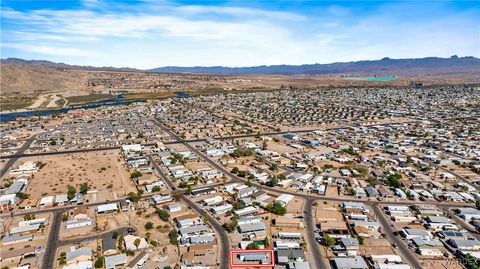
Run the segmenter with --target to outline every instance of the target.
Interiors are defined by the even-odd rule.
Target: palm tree
[[[141,241],[138,237],[136,240],[135,238],[134,245],[135,245],[137,250],[138,250],[138,246],[139,246]]]

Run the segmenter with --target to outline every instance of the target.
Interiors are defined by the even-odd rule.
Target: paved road
[[[0,159],[22,158],[29,157],[44,156],[53,155],[70,154],[86,152],[99,151],[113,150],[120,149],[122,146],[113,146],[111,147],[106,147],[92,148],[80,149],[68,150],[49,152],[44,152],[28,153],[18,152],[12,155],[4,155],[0,156]],[[170,134],[170,135],[176,139],[175,141],[166,141],[162,143],[166,145],[190,143],[203,142],[207,140],[206,138],[184,140],[177,135],[172,132],[167,128],[161,124],[163,130]],[[314,129],[310,129],[287,131],[278,132],[262,133],[262,135],[270,136],[273,135],[280,135],[288,133],[305,133],[316,130],[319,130],[319,127]],[[236,135],[221,137],[216,137],[213,139],[220,140],[229,140],[243,138],[249,138],[257,136],[257,134],[242,134],[240,135]],[[325,131],[332,130],[337,130],[344,129],[352,127],[365,127],[370,125],[359,125],[346,126],[342,127],[326,128],[320,129]],[[384,124],[372,124],[372,126],[389,126],[397,123],[386,123]],[[155,145],[154,143],[143,144],[147,146]],[[412,123],[416,121],[403,122],[406,123]],[[155,123],[160,124],[154,120],[151,120]]]
[[[376,216],[379,223],[381,224],[383,232],[386,234],[388,241],[395,243],[400,251],[402,255],[404,260],[408,263],[415,269],[419,269],[423,268],[418,260],[412,252],[408,248],[405,244],[399,237],[394,235],[394,230],[391,226],[384,213],[383,214],[383,210],[376,205],[372,205],[373,210]]]
[[[53,213],[52,219],[52,223],[50,225],[50,230],[42,262],[42,269],[54,269],[56,262],[56,252],[59,241],[58,239],[59,235],[59,231],[61,223],[63,211],[57,211]]]
[[[322,256],[318,247],[316,244],[314,232],[314,226],[311,214],[312,209],[308,207],[310,202],[311,204],[313,199],[317,199],[335,201],[351,201],[351,198],[343,198],[320,197],[317,195],[298,193],[266,186],[254,182],[250,182],[255,186],[260,187],[266,192],[278,194],[289,193],[302,198],[306,199],[306,207],[304,215],[306,216],[308,239],[311,250],[314,255],[314,262],[317,268],[328,268],[325,261],[321,258]],[[363,201],[364,203],[372,205],[378,216],[379,222],[383,226],[386,233],[391,242],[396,242],[406,260],[414,269],[421,269],[422,267],[416,258],[404,244],[401,240],[393,235],[393,230],[383,214],[374,203],[373,201]],[[184,145],[201,157],[213,167],[220,171],[230,178],[233,181],[239,181],[246,182],[248,179],[241,178],[231,173],[222,166],[221,166],[206,156],[196,148],[185,142]],[[181,141],[181,139],[164,126],[157,122],[155,122],[158,126],[175,138]],[[404,201],[408,204],[412,204],[412,201]],[[400,203],[398,202],[387,203],[390,204]],[[315,243],[312,243],[312,238]]]
[[[221,269],[229,269],[229,257],[228,252],[230,248],[230,243],[229,238],[227,233],[222,226],[217,220],[212,217],[208,217],[208,222],[215,232],[216,232],[217,236],[218,245],[220,261],[219,261]],[[160,176],[171,190],[175,190],[177,189],[175,185],[167,175],[165,175],[161,168],[151,156],[147,156]],[[189,207],[195,211],[202,217],[204,213],[203,210],[195,203],[190,200],[184,193],[180,193],[177,197],[186,203]]]
[[[20,211],[1,214],[0,217],[4,218],[6,217],[17,216],[21,216],[26,214],[30,214],[51,213],[62,212],[69,209],[72,209],[79,206],[80,205],[67,205],[65,206],[60,206],[54,207],[44,208],[29,210],[24,210]],[[94,206],[111,203],[118,202],[125,200],[127,198],[121,198],[107,201],[84,204],[86,206]],[[156,194],[147,194],[142,196],[142,198],[149,198]]]
[[[125,227],[120,227],[106,231],[85,236],[66,239],[60,240],[58,244],[60,246],[70,245],[79,242],[89,241],[103,238],[108,234],[112,234],[116,232],[119,234],[126,234],[128,228],[134,228],[130,226],[123,226]]]
[[[35,140],[36,138],[39,134],[35,134],[26,140],[24,144],[20,147],[14,155],[10,155],[9,159],[5,165],[0,172],[0,177],[3,177],[4,175],[16,161],[19,157],[15,157],[18,155],[19,156],[23,154],[30,146]]]
[[[458,225],[464,229],[470,232],[472,236],[476,238],[478,240],[480,240],[480,236],[478,233],[478,232],[474,226],[468,223],[463,219],[456,215],[451,208],[448,208],[440,206],[438,207],[442,209],[442,210],[447,211],[453,221]]]
[[[306,199],[304,209],[304,219],[306,227],[307,241],[308,248],[312,255],[314,264],[314,268],[323,268],[327,269],[331,268],[328,259],[322,256],[318,243],[316,240],[315,231],[316,227],[316,222],[313,215],[313,205],[314,199]]]
[[[414,268],[422,268],[415,257],[406,247],[403,242],[393,235],[393,230],[383,214],[374,203],[373,201],[368,201],[356,199],[349,197],[325,197],[313,194],[299,193],[270,187],[259,184],[253,181],[252,184],[263,189],[271,193],[279,195],[285,193],[292,194],[307,200],[315,199],[338,202],[355,200],[361,202],[372,205],[378,216],[379,222],[385,229],[387,236],[394,242],[398,241],[397,244],[407,260]],[[241,178],[231,173],[201,152],[189,143],[205,141],[205,139],[184,140],[170,130],[170,129],[155,121],[153,122],[177,141],[172,141],[166,142],[163,144],[177,144],[181,143],[201,157],[213,167],[220,171],[232,181],[245,182],[248,180]],[[219,245],[221,261],[221,268],[228,268],[229,262],[227,252],[230,246],[227,233],[219,223],[213,218],[209,218],[209,223],[219,236]],[[85,152],[92,151],[119,149],[121,147],[98,148],[57,152],[23,154],[23,152],[30,144],[24,145],[25,149],[12,156],[2,156],[2,158],[13,158],[17,159],[23,157]],[[28,211],[14,214],[14,215],[20,215],[28,213],[49,212],[53,212],[56,218],[61,218],[61,212],[68,207],[56,208]],[[194,210],[203,215],[202,209],[188,198],[185,194],[181,193],[178,197],[183,200]],[[56,228],[57,233],[51,233],[47,247],[55,250],[58,243],[58,228]],[[449,207],[470,206],[470,204],[462,203],[450,203],[428,202],[430,204],[440,205],[444,207]],[[167,176],[165,176],[156,162],[153,162],[154,166],[170,188],[176,188]],[[395,204],[410,205],[413,203],[423,203],[418,201],[397,201],[393,202],[381,202],[385,204]],[[224,140],[238,138],[255,137],[251,134],[249,135],[241,135],[218,138],[216,140]],[[264,135],[278,135],[288,133],[288,132],[265,133]],[[308,130],[291,131],[297,133],[301,133],[308,132]],[[330,130],[340,129],[344,129],[349,127],[340,127],[336,128],[330,128]],[[55,242],[51,242],[53,236],[56,236]],[[96,203],[90,205],[103,204],[106,202]],[[153,194],[144,196],[144,198],[155,195]],[[315,264],[321,262],[314,260]],[[381,125],[393,125],[391,123]],[[43,266],[43,268],[52,268]],[[316,244],[308,244],[312,246]],[[119,201],[124,199],[117,199]],[[10,214],[3,214],[8,216]]]
[[[477,185],[472,183],[472,182],[463,176],[451,170],[435,165],[436,168],[444,171],[445,172],[449,173],[455,176],[462,181],[467,184],[473,187],[478,191],[480,191],[480,186]]]
[[[247,119],[238,115],[232,114],[231,114],[226,117],[228,117],[243,121],[244,122],[248,122],[262,126],[266,127],[272,130],[276,130],[277,129],[273,126],[268,124],[262,123],[255,121],[252,119]],[[206,112],[216,117],[221,119],[225,117],[222,115],[218,115],[218,113],[215,113],[210,110],[200,106],[198,106],[194,104],[189,104],[187,105],[192,106],[198,109]],[[180,102],[176,102],[174,103],[180,104],[184,106],[186,106],[186,104]],[[248,125],[244,123],[240,125],[248,126],[250,125]]]

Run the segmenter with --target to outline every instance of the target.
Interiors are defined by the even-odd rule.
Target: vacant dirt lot
[[[89,196],[97,196],[91,198],[99,201],[103,201],[109,199],[113,199],[124,196],[129,192],[136,190],[133,183],[130,178],[128,171],[121,157],[120,151],[110,151],[70,154],[44,157],[40,158],[32,158],[31,161],[39,161],[45,164],[34,176],[29,185],[27,191],[31,198],[40,198],[41,196],[59,194],[67,192],[67,186],[71,185],[76,187],[78,192],[79,184],[87,182],[90,190],[95,190],[98,192]]]

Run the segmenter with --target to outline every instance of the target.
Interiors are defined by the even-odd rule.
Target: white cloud
[[[344,7],[336,5],[333,5],[328,8],[328,9],[331,14],[338,16],[344,16],[350,14],[350,10]]]
[[[226,14],[236,17],[259,17],[271,19],[276,20],[281,20],[302,21],[306,19],[306,17],[302,15],[291,12],[270,11],[258,9],[241,7],[215,6],[193,5],[186,6],[182,6],[177,8],[177,10],[183,13],[190,14],[207,14],[212,13],[221,14],[225,15]]]
[[[96,55],[96,53],[79,49],[54,46],[46,45],[26,44],[22,44],[2,43],[0,47],[8,48],[12,48],[35,53],[48,55],[63,56],[87,57],[91,57]]]
[[[81,64],[98,65],[129,66],[139,68],[150,68],[167,65],[213,65],[246,66],[255,65],[320,63],[393,57],[449,56],[453,54],[479,56],[479,22],[475,12],[467,12],[446,16],[433,17],[423,22],[404,20],[399,14],[392,14],[380,9],[360,18],[342,7],[334,6],[310,16],[290,12],[271,11],[255,8],[220,6],[175,6],[164,2],[160,5],[148,2],[144,6],[115,8],[96,10],[92,9],[76,10],[48,10],[18,11],[10,9],[2,9],[2,26],[7,22],[10,27],[2,27],[3,47],[15,50],[16,56],[25,51],[40,59],[50,55],[56,60]]]

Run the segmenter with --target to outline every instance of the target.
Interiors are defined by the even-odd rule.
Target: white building
[[[110,204],[106,204],[97,206],[97,213],[109,213],[116,212],[118,209],[118,207],[116,203],[108,203]]]

